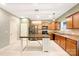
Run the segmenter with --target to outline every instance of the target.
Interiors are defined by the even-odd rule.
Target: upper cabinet
[[[76,13],[68,17],[67,18],[67,28],[70,29],[79,29],[79,12]]]
[[[52,22],[51,27],[54,31],[56,29],[55,24],[55,22]]]
[[[59,30],[60,28],[60,22],[56,22],[55,25],[56,29]]]
[[[48,28],[50,31],[52,28],[51,29],[52,25],[50,24],[49,23]]]
[[[48,25],[48,29],[51,30],[56,30],[60,29],[60,22],[54,21],[52,23]]]
[[[67,28],[70,29],[71,29],[73,24],[72,17],[73,16],[69,16],[68,18],[67,16]]]
[[[79,13],[77,13],[73,15],[73,26],[75,29],[79,28]]]

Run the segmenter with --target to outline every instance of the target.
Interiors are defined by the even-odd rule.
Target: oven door
[[[42,34],[48,34],[48,33],[47,29],[46,31],[42,31]]]

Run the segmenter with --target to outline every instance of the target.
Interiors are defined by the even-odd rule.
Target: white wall
[[[17,39],[18,35],[17,37],[18,25],[18,21],[20,20],[11,14],[2,9],[0,9],[0,48],[2,48],[8,45],[14,41],[17,40]],[[10,24],[10,22],[11,22],[11,23]],[[12,39],[13,38],[15,39]]]
[[[9,44],[10,36],[10,30],[9,27],[10,29],[9,18],[9,14],[8,14],[1,9],[0,10],[0,48],[1,48]]]
[[[19,25],[20,19],[17,18],[13,16],[9,17],[11,18],[10,23],[10,44],[12,44],[16,42],[17,42],[17,41],[19,38]]]

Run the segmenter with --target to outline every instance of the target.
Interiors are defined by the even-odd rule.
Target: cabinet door
[[[49,24],[48,27],[49,31],[51,28],[51,24]]]
[[[77,49],[76,46],[75,41],[74,41],[71,39],[67,39],[66,42],[66,50],[70,55],[75,56],[76,56],[76,55],[77,51],[76,53]]]
[[[73,25],[72,16],[71,16],[67,18],[67,27],[68,29],[73,28]]]
[[[52,23],[48,25],[48,29],[50,30],[55,29],[55,25],[56,24]]]
[[[51,40],[53,40],[53,34],[49,34]]]
[[[55,24],[56,30],[59,30],[60,28],[60,22],[56,22]]]
[[[70,55],[70,50],[71,46],[70,39],[66,39],[66,50]]]
[[[59,43],[59,35],[56,35],[55,33],[55,41],[58,45]]]
[[[59,35],[57,35],[57,42],[60,46],[60,40],[61,40]]]
[[[76,56],[77,52],[77,44],[75,43],[78,43],[74,40],[71,40],[71,52],[70,50],[71,55]]]
[[[60,44],[63,49],[65,49],[65,37],[62,37],[61,35],[60,41],[61,39],[61,43]]]
[[[55,30],[55,22],[52,22],[51,28],[54,30]]]
[[[79,28],[79,13],[77,13],[73,15],[73,27],[75,28]]]
[[[57,44],[57,35],[55,33],[55,41]]]

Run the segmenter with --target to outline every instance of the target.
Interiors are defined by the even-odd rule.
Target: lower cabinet
[[[77,42],[74,40],[68,38],[67,40],[66,38],[66,50],[70,55],[75,56],[77,55]]]
[[[59,36],[57,35],[55,35],[55,41],[58,45],[59,43]]]
[[[72,56],[79,56],[79,47],[77,46],[79,46],[77,41],[69,38],[64,37],[60,35],[55,34],[55,40],[54,41],[61,47],[69,54]]]
[[[64,37],[60,36],[60,46],[64,49],[65,49],[66,41]]]
[[[50,38],[50,40],[54,40],[55,38],[55,34],[49,34]]]
[[[57,35],[55,35],[55,42],[59,45],[64,49],[65,49],[65,42],[66,42],[64,37]]]
[[[53,40],[53,34],[49,34],[50,38],[50,40]]]

